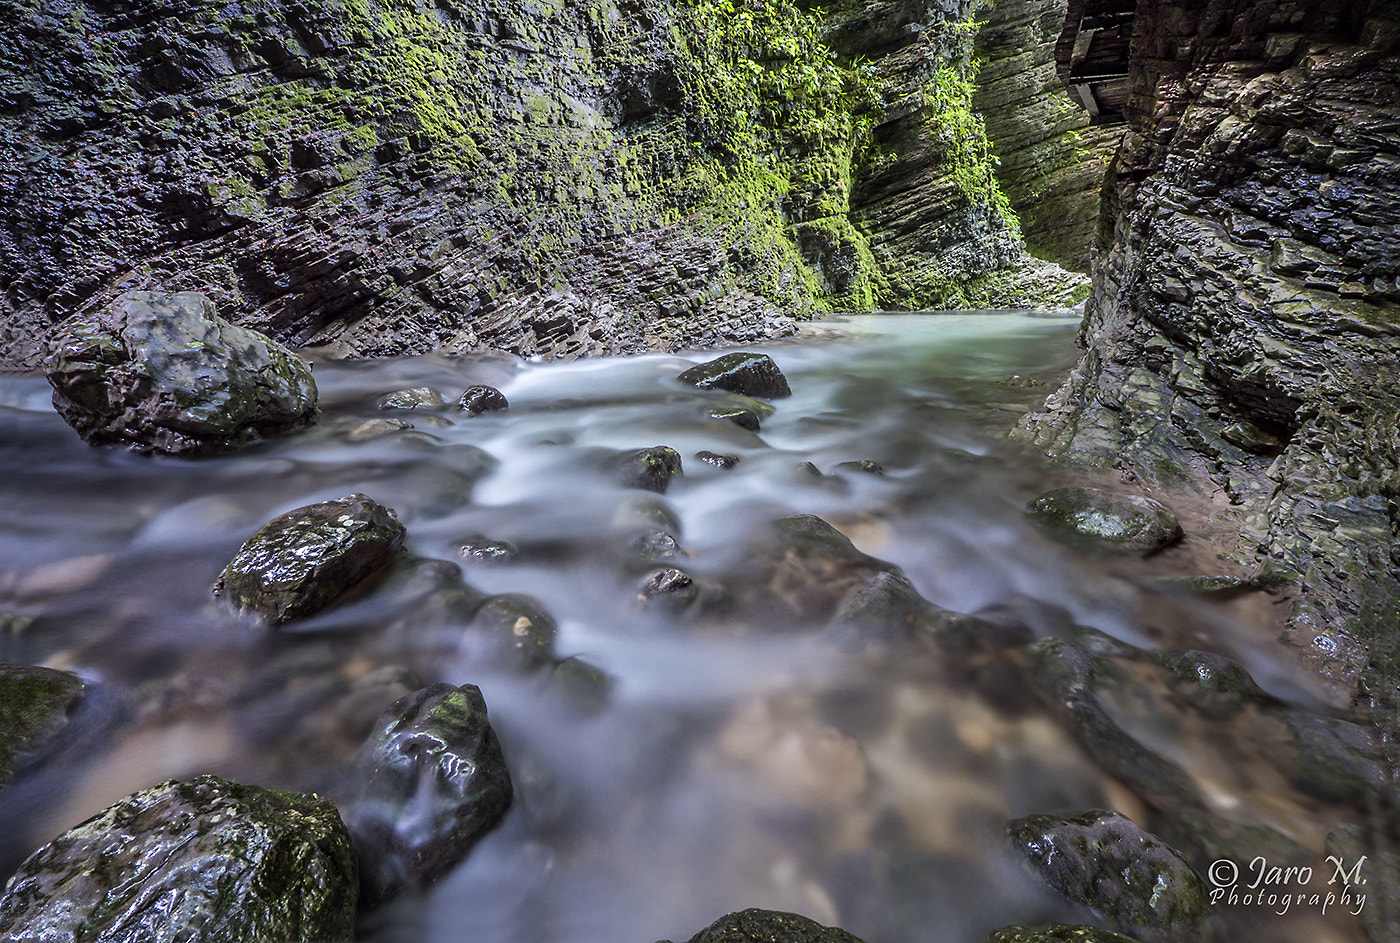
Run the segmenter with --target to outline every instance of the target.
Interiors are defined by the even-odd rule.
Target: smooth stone
[[[736,425],[754,432],[760,431],[761,425],[760,417],[752,410],[746,408],[730,406],[717,406],[706,409],[706,415],[712,419],[729,421]]]
[[[463,860],[477,840],[499,821],[512,800],[511,778],[479,688],[470,684],[459,687],[438,683],[399,699],[383,712],[356,759],[356,773],[360,780],[359,797],[347,806],[346,816],[360,861],[362,904],[375,907],[406,888],[427,888]]]
[[[480,535],[473,535],[458,542],[457,553],[462,559],[473,562],[496,563],[510,563],[518,557],[518,549],[508,542],[490,539]]]
[[[1116,932],[1093,926],[1055,924],[1037,928],[1030,928],[1014,925],[997,930],[988,935],[985,943],[1140,943],[1132,938]]]
[[[665,493],[674,477],[683,474],[681,457],[675,450],[665,446],[656,446],[614,456],[612,465],[616,479],[625,487],[642,489],[659,493]]]
[[[1007,823],[1007,836],[1045,882],[1070,901],[1090,907],[1115,921],[1124,931],[1150,942],[1193,938],[1212,910],[1206,883],[1176,851],[1116,811],[1092,810],[1071,815],[1034,814]]]
[[[349,834],[334,804],[326,799],[228,782],[209,775],[186,782],[168,781],[125,798],[36,851],[12,878],[0,903],[0,940],[85,940],[94,943],[324,943],[352,939],[359,882]]]
[[[268,522],[246,541],[221,574],[213,590],[241,611],[254,613],[273,626],[312,615],[386,565],[401,549],[406,533],[393,511],[359,493],[340,499],[297,508]]]
[[[348,428],[345,434],[346,441],[357,443],[367,441],[390,433],[414,429],[413,423],[401,419],[389,418],[376,418],[360,422]]]
[[[382,410],[397,409],[439,409],[446,405],[445,400],[437,391],[429,387],[419,387],[395,391],[380,398],[377,402],[377,408]]]
[[[496,388],[484,385],[475,385],[464,391],[457,401],[457,408],[471,416],[479,416],[486,413],[506,410],[509,406],[507,398]]]
[[[616,682],[610,675],[583,659],[573,656],[557,663],[549,677],[545,692],[581,714],[590,715],[598,713],[607,705]]]
[[[92,316],[74,316],[54,328],[46,370],[57,413],[91,445],[129,443],[134,449],[190,456],[230,451],[258,438],[289,433],[315,423],[318,414],[316,388],[309,365],[285,348],[256,331],[232,325],[217,315],[211,300],[198,292],[130,292],[119,297],[104,311]]]
[[[1311,796],[1331,802],[1363,803],[1370,797],[1385,797],[1392,802],[1400,800],[1400,792],[1394,782],[1386,759],[1384,746],[1379,743],[1374,729],[1336,718],[1318,716],[1298,711],[1291,711],[1283,717],[1292,736],[1295,753],[1291,779],[1299,790]]]
[[[1052,490],[1041,495],[1029,504],[1029,514],[1055,536],[1078,544],[1114,548],[1150,553],[1178,540],[1182,535],[1182,528],[1174,515],[1165,507],[1154,500],[1139,495],[1111,492],[1100,489],[1072,487]]]
[[[885,472],[883,466],[876,462],[869,460],[855,460],[838,463],[832,470],[833,473],[854,472],[883,476]]]
[[[1169,687],[1178,695],[1191,703],[1209,716],[1224,717],[1237,712],[1252,703],[1262,706],[1273,706],[1280,703],[1260,688],[1244,667],[1229,658],[1214,653],[1198,651],[1188,651],[1179,653],[1154,653],[1153,658],[1167,671]]]
[[[785,376],[768,355],[746,352],[734,352],[690,368],[678,375],[678,381],[703,389],[717,389],[765,399],[783,398],[792,394]]]
[[[481,603],[465,632],[458,650],[470,660],[479,660],[487,664],[508,667],[521,671],[531,671],[553,659],[557,624],[539,602],[528,596],[509,593],[489,597]]]
[[[722,469],[733,469],[741,460],[738,455],[716,453],[708,450],[704,450],[696,453],[694,457],[703,463]]]
[[[0,664],[0,790],[12,782],[16,773],[42,759],[68,724],[69,713],[84,693],[84,684],[77,676],[48,668]]]

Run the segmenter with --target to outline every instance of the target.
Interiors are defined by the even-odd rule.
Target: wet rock
[[[1369,905],[1362,906],[1356,915],[1371,943],[1385,943],[1400,939],[1400,910],[1393,903],[1400,899],[1400,853],[1393,845],[1377,847],[1375,832],[1356,825],[1348,825],[1326,836],[1325,853],[1341,860],[1341,870],[1347,873],[1346,877],[1330,874],[1337,882],[1331,889],[1340,898],[1358,862],[1363,862],[1359,876],[1366,884],[1350,886],[1353,899],[1363,890],[1371,901],[1384,904],[1378,907]],[[1329,861],[1326,865],[1330,871],[1334,865]]]
[[[659,493],[665,493],[672,479],[682,473],[681,457],[675,450],[665,446],[656,446],[614,456],[610,463],[617,481],[625,487],[638,488]]]
[[[1090,907],[1117,922],[1123,930],[1148,942],[1193,938],[1211,910],[1207,886],[1177,852],[1121,814],[1112,811],[1094,810],[1068,816],[1036,814],[1009,822],[1006,829],[1013,846],[1022,853],[1045,882],[1069,900]]]
[[[652,529],[636,535],[628,546],[628,555],[631,560],[642,563],[653,563],[674,559],[685,554],[678,540],[672,535],[663,531]]]
[[[772,522],[768,538],[757,543],[743,566],[742,577],[734,581],[752,595],[751,606],[785,613],[804,625],[828,623],[837,613],[845,600],[879,574],[899,572],[897,567],[861,552],[838,529],[814,515],[799,515]],[[857,619],[867,604],[854,602],[848,616]],[[878,587],[871,593],[877,597],[883,594]],[[878,618],[872,610],[871,620]],[[873,598],[867,605],[875,606]]]
[[[511,780],[481,692],[475,685],[433,684],[399,700],[386,709],[356,759],[356,773],[362,782],[359,797],[347,807],[346,816],[360,861],[362,904],[373,907],[408,887],[426,888],[466,857],[474,843],[500,819],[512,799]]]
[[[380,398],[377,402],[377,408],[382,410],[397,409],[439,409],[446,405],[442,396],[435,390],[428,386],[395,391]]]
[[[832,473],[852,472],[884,476],[885,472],[883,466],[876,462],[869,460],[854,460],[839,463],[832,469]]]
[[[721,454],[705,450],[695,453],[695,458],[704,463],[723,469],[731,469],[741,462],[740,456],[729,454]]]
[[[771,358],[764,354],[734,352],[686,370],[677,376],[678,381],[703,389],[717,389],[765,399],[783,398],[792,395],[785,377]]]
[[[1243,666],[1226,657],[1213,653],[1197,651],[1178,653],[1158,653],[1155,660],[1168,672],[1168,684],[1177,695],[1187,700],[1209,716],[1225,717],[1237,712],[1250,703],[1269,707],[1279,703],[1259,687]]]
[[[536,600],[520,594],[500,594],[488,598],[481,603],[463,637],[459,651],[470,659],[524,671],[532,670],[552,660],[554,642],[557,632],[557,623]]]
[[[804,477],[819,479],[824,477],[815,464],[809,461],[803,461],[796,466],[798,473]]]
[[[477,385],[468,388],[459,398],[457,402],[457,408],[471,416],[479,416],[489,412],[506,410],[509,406],[507,398],[496,388],[484,385]]]
[[[824,926],[809,918],[797,914],[753,908],[724,916],[693,936],[687,943],[864,943],[859,938],[842,929]]]
[[[1093,926],[1078,926],[1056,924],[1032,929],[1016,925],[1003,928],[988,935],[986,943],[1138,943],[1138,941],[1119,933]]]
[[[131,292],[118,298],[108,309],[91,317],[75,316],[56,327],[50,342],[46,370],[56,411],[91,445],[130,443],[135,449],[193,456],[233,450],[257,438],[288,433],[312,424],[317,418],[317,391],[308,365],[282,346],[255,331],[229,324],[217,315],[209,299],[198,293]]]
[[[1296,752],[1291,777],[1295,786],[1303,792],[1326,801],[1359,803],[1372,796],[1388,796],[1391,800],[1400,799],[1373,729],[1339,719],[1292,711],[1283,717],[1293,737],[1293,746]]]
[[[41,667],[0,664],[0,789],[8,785],[17,773],[43,758],[67,725],[69,712],[83,695],[83,682],[72,674]]]
[[[84,940],[96,943],[186,941],[261,943],[322,943],[352,939],[358,890],[357,867],[348,832],[331,801],[300,794],[267,790],[202,776],[188,782],[169,781],[127,797],[40,849],[19,868],[0,904],[0,938],[20,940]]]
[[[672,567],[656,569],[646,576],[638,588],[636,597],[644,605],[660,605],[672,609],[681,609],[693,603],[698,596],[699,588],[690,576],[680,569]]]
[[[246,541],[222,573],[213,590],[242,611],[254,613],[273,626],[314,614],[388,563],[401,549],[406,533],[393,511],[361,494],[353,494],[340,499],[294,509],[270,521]]]
[[[1091,488],[1062,488],[1047,492],[1030,503],[1029,510],[1032,516],[1056,537],[1084,546],[1109,547],[1151,553],[1182,537],[1182,527],[1169,510],[1154,500],[1137,495],[1117,493]]]
[[[581,658],[574,656],[558,662],[550,675],[546,690],[549,694],[578,712],[587,715],[596,714],[607,704],[616,681],[605,672]]]
[[[681,532],[681,522],[675,511],[664,499],[647,496],[638,496],[629,499],[621,504],[614,516],[611,525],[614,530],[639,532],[658,530],[679,536]]]
[[[504,541],[493,540],[481,535],[474,535],[458,541],[457,554],[466,561],[490,563],[506,563],[514,561],[518,556],[518,549],[513,545]]]
[[[708,407],[706,413],[710,419],[726,420],[751,431],[756,432],[760,431],[761,425],[760,417],[753,410],[741,407],[727,406]]]
[[[370,440],[394,432],[414,429],[413,423],[400,419],[392,419],[376,418],[357,423],[349,427],[345,433],[345,437],[348,441],[357,443]]]

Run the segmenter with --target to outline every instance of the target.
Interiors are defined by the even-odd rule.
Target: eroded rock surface
[[[9,940],[82,940],[97,943],[333,943],[352,939],[358,891],[357,865],[345,825],[330,800],[231,783],[208,775],[186,782],[169,781],[127,797],[35,852],[12,878],[0,903],[0,937]]]
[[[233,325],[217,315],[210,300],[200,293],[130,292],[119,297],[104,311],[70,317],[54,330],[46,370],[57,412],[92,445],[127,443],[140,450],[192,455],[228,451],[259,437],[286,433],[313,423],[317,416],[317,390],[307,363],[256,331]]]
[[[688,943],[864,943],[860,939],[842,929],[824,926],[807,917],[797,914],[753,908],[724,916],[692,937]]]

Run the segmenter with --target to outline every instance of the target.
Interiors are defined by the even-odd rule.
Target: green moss
[[[1008,230],[1019,237],[1019,222],[1009,200],[999,186],[995,171],[996,159],[993,155],[982,117],[971,110],[976,64],[972,63],[964,68],[952,63],[940,66],[933,80],[924,91],[927,118],[930,131],[942,141],[953,178],[964,197],[975,204],[985,204],[993,210]]]

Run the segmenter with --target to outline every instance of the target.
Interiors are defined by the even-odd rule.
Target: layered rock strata
[[[1232,506],[1221,515],[1240,535],[1234,559],[1301,583],[1288,629],[1294,642],[1336,682],[1333,694],[1342,704],[1355,694],[1382,708],[1394,699],[1400,602],[1395,536],[1400,528],[1400,410],[1394,395],[1400,364],[1400,8],[1378,0],[1347,3],[1241,1],[1219,4],[1144,2],[1137,7],[1125,112],[1131,132],[1114,159],[1105,192],[1098,258],[1081,338],[1087,352],[1068,381],[1024,427],[1036,443],[1065,459],[1121,469],[1152,486],[1220,490]]]

